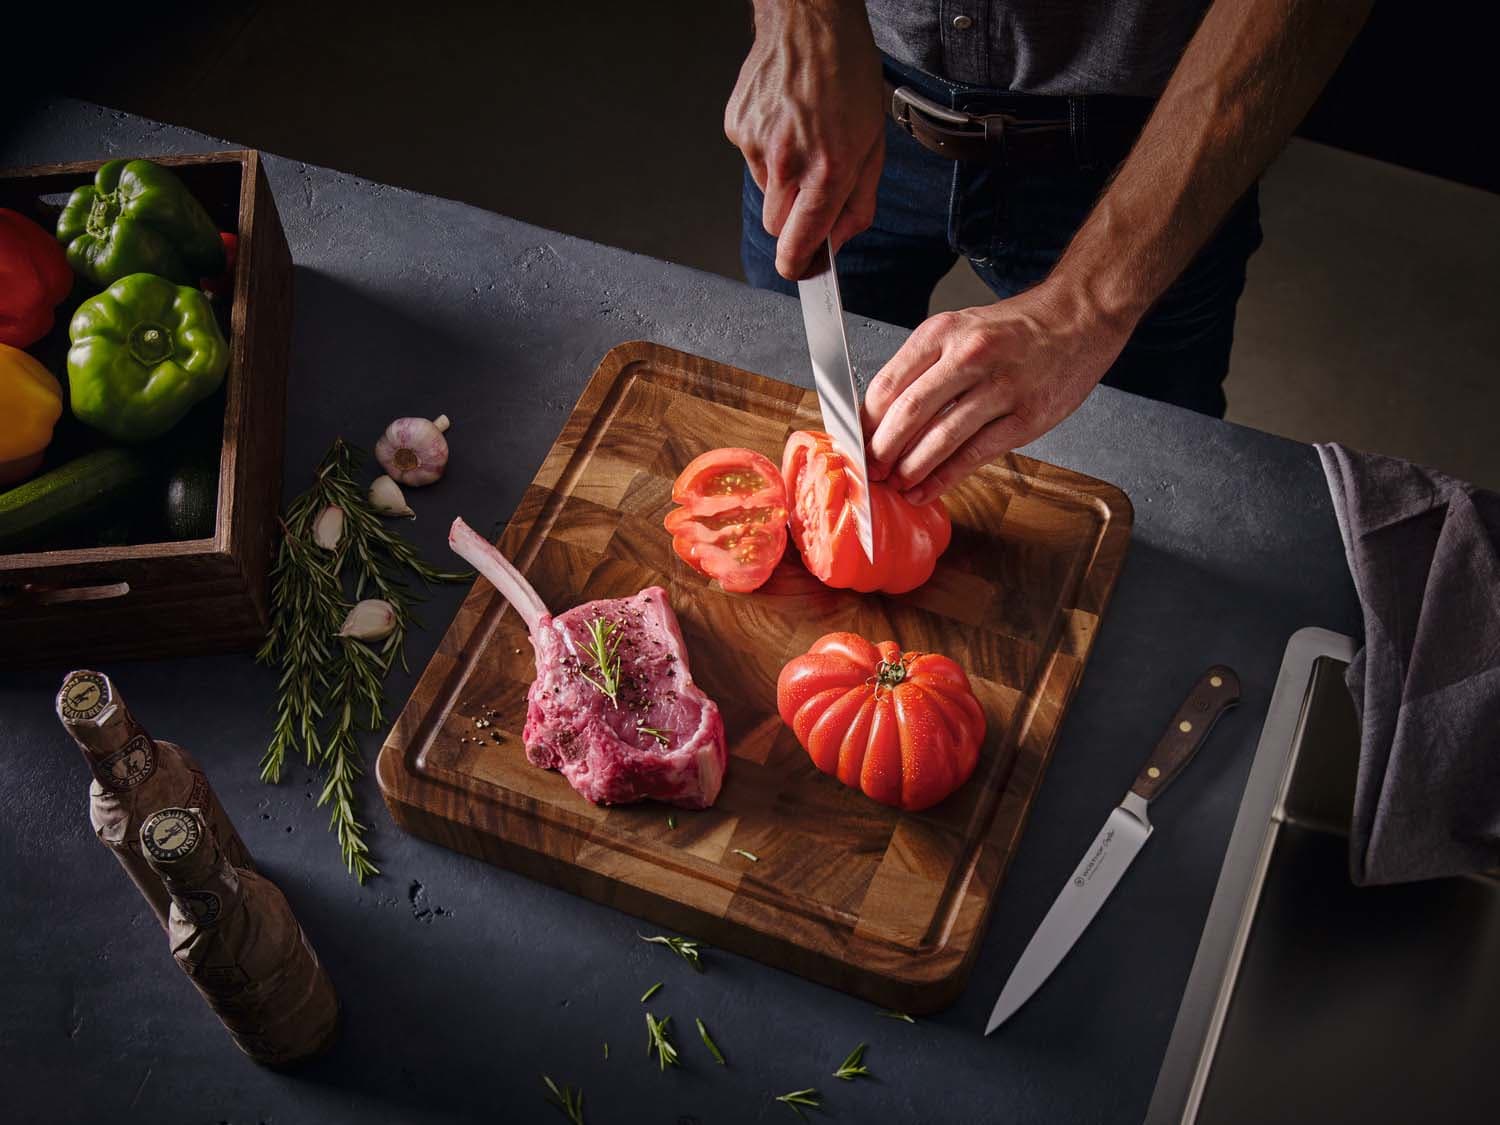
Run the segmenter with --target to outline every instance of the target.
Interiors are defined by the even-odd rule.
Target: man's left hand
[[[1037,438],[1074,412],[1104,375],[1128,340],[1132,326],[1113,322],[1091,310],[1077,293],[1051,281],[996,304],[937,314],[920,325],[867,387],[864,410],[872,479],[890,481],[917,505],[936,498],[1000,455]]]

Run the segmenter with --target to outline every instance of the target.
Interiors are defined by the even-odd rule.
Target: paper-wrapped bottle
[[[148,861],[171,895],[169,933],[172,955],[225,1025],[237,1046],[257,1062],[273,1066],[285,1066],[319,1053],[331,1043],[337,1028],[338,1003],[331,983],[281,891],[264,877],[232,865],[197,809],[165,808],[148,818],[139,835]]]
[[[168,806],[199,807],[234,865],[253,869],[253,861],[208,782],[206,776],[188,752],[172,743],[153,739],[134,718],[110,678],[94,670],[76,670],[66,677],[56,699],[56,713],[85,755],[94,779],[89,788],[90,816],[97,837],[113,853],[149,903],[163,927],[167,927],[169,900],[165,889],[146,863],[139,839],[140,826],[154,812]]]

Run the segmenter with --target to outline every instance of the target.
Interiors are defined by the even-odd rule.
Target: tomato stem
[[[907,665],[906,658],[896,661],[881,661],[878,666],[875,679],[877,687],[884,687],[893,688],[903,682],[907,674]]]

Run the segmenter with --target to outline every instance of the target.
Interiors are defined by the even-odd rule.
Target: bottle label
[[[199,842],[201,832],[199,820],[185,809],[173,808],[160,811],[147,820],[141,834],[143,843],[152,856],[159,860],[172,860],[192,852]]]
[[[237,964],[232,963],[221,965],[203,965],[191,974],[204,990],[217,998],[226,999],[234,997],[245,991],[250,982],[249,973]]]
[[[123,747],[100,763],[96,775],[104,786],[119,792],[134,788],[151,777],[156,768],[156,754],[154,745],[150,737],[143,733],[135,736]]]
[[[198,926],[211,926],[216,923],[222,911],[222,902],[218,895],[209,891],[177,891],[172,894],[172,900],[184,916]]]
[[[209,811],[208,799],[209,795],[209,786],[206,776],[198,770],[190,770],[193,778],[191,789],[185,807],[198,809],[207,815]]]
[[[108,699],[105,681],[100,674],[86,671],[76,673],[67,680],[59,695],[59,711],[64,721],[75,722],[91,720],[101,713]]]

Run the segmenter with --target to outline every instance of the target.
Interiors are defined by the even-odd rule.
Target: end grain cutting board
[[[676,559],[662,526],[675,476],[696,454],[721,445],[750,446],[777,462],[789,432],[820,425],[813,392],[650,343],[620,344],[603,359],[499,542],[557,613],[587,599],[627,596],[652,583],[666,586],[686,637],[695,679],[722,709],[732,757],[717,806],[693,813],[652,804],[599,809],[576,795],[559,774],[529,765],[520,739],[534,659],[523,623],[485,582],[471,590],[381,751],[377,776],[395,820],[417,834],[901,1011],[930,1012],[952,1001],[962,986],[1122,562],[1133,511],[1120,489],[1019,455],[983,470],[946,499],[954,520],[954,540],[928,585],[897,598],[826,589],[805,571],[793,547],[768,583],[752,595],[728,595]],[[775,712],[775,683],[782,664],[833,629],[947,653],[967,668],[989,724],[975,776],[956,795],[922,814],[904,814],[877,804],[817,771]]]

